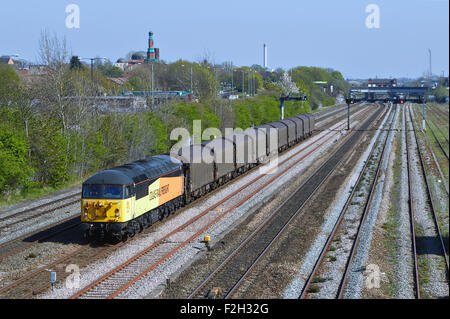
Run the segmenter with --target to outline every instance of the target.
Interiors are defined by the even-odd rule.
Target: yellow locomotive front
[[[134,211],[133,211],[135,199],[133,195],[133,185],[113,184],[89,184],[85,183],[83,186],[81,204],[81,221],[89,225],[89,228],[86,234],[87,237],[103,240],[106,234],[111,235],[108,237],[116,237],[116,241],[122,239],[122,231],[129,221],[133,219]]]
[[[125,240],[165,217],[183,205],[184,201],[184,177],[182,163],[165,155],[159,155],[100,172],[87,179],[83,184],[81,204],[81,221],[88,227],[84,235],[91,240],[98,240],[111,239],[115,242]]]
[[[113,222],[127,222],[130,218],[133,199],[131,196],[131,192],[126,189],[130,186],[118,185],[84,185],[83,190],[83,197],[81,203],[81,221],[86,223],[95,222],[100,222],[104,223]]]

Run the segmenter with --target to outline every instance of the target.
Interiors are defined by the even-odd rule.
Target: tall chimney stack
[[[263,64],[264,68],[267,68],[268,67],[267,60],[267,46],[264,42],[263,51]]]

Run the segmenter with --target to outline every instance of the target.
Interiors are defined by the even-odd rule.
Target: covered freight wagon
[[[175,158],[180,160],[183,164],[186,181],[187,201],[199,197],[209,191],[213,185],[215,172],[214,167],[214,162],[208,163],[203,161],[202,154],[204,146],[200,144],[196,144],[181,148],[172,152],[170,155]]]
[[[287,119],[290,120],[295,123],[296,129],[296,138],[297,142],[298,142],[304,139],[304,128],[303,121],[300,119],[296,117],[291,117]]]

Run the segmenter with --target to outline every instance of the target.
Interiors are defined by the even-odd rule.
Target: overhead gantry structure
[[[359,102],[371,102],[369,103],[380,102],[385,103],[389,102],[397,104],[402,104],[409,102],[423,104],[423,108],[422,112],[423,122],[422,128],[425,130],[425,117],[426,95],[430,88],[426,87],[401,87],[394,86],[390,87],[363,87],[350,89],[348,96],[346,100],[348,107],[348,121],[347,130],[350,130],[350,105]]]

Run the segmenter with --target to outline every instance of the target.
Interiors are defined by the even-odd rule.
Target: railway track
[[[53,271],[56,272],[58,281],[63,282],[71,273],[66,271],[66,266],[73,264],[81,268],[86,266],[93,262],[102,258],[110,251],[110,246],[102,246],[94,248],[83,246],[50,263],[36,269],[30,272],[18,279],[8,284],[0,289],[0,299],[29,299],[51,288],[49,271]],[[119,248],[125,243],[120,243],[113,248],[117,249]]]
[[[17,254],[42,242],[48,240],[61,234],[71,229],[78,227],[81,223],[79,216],[74,217],[70,217],[56,223],[49,225],[34,232],[33,233],[24,235],[20,237],[4,243],[0,244],[0,262],[6,258],[15,254]]]
[[[352,264],[361,236],[361,229],[365,221],[372,204],[374,193],[377,186],[388,139],[392,131],[392,127],[395,121],[397,109],[391,113],[391,118],[388,129],[382,142],[373,144],[372,148],[349,195],[328,237],[322,250],[315,263],[313,268],[306,281],[299,296],[299,299],[306,299],[313,290],[311,288],[313,283],[322,280],[317,276],[323,266],[331,245],[335,240],[336,236],[339,232],[343,221],[346,216],[349,209],[354,202],[353,201],[355,194],[360,191],[361,184],[363,179],[372,180],[370,184],[363,208],[358,217],[359,219],[358,226],[355,234],[347,234],[347,237],[353,238],[351,250],[347,253],[347,261],[341,275],[342,275],[334,295],[335,298],[342,299]],[[371,171],[372,169],[371,164],[373,160],[377,160],[376,170],[373,177],[366,177],[372,175]],[[379,145],[383,145],[380,150]],[[337,281],[337,278],[332,279]]]
[[[417,299],[421,299],[420,286],[420,282],[418,266],[418,257],[416,239],[415,214],[414,197],[412,189],[412,176],[411,161],[412,161],[410,153],[410,142],[409,131],[410,131],[407,119],[406,112],[410,109],[405,108],[404,114],[406,133],[406,148],[407,160],[408,182],[408,195],[409,199],[408,203],[409,205],[410,223],[412,239],[411,242],[412,242],[413,262],[414,268],[413,272],[415,289],[415,295]],[[412,129],[414,130],[414,126]]]
[[[28,209],[0,218],[0,226],[0,233],[15,225],[49,214],[56,211],[78,203],[81,193],[77,193],[57,200]],[[51,206],[63,201],[68,201],[61,205],[40,211],[43,208]],[[78,199],[71,200],[76,197]],[[36,213],[34,212],[39,211]]]
[[[448,149],[449,145],[449,140],[436,123],[433,122],[435,129],[430,125],[429,118],[427,121],[426,119],[426,124],[432,133],[433,136],[438,145],[445,157],[449,160],[449,155],[447,151],[445,149],[445,145],[442,145],[445,143]],[[448,123],[448,113],[447,115],[437,112],[441,110],[429,107],[428,108],[433,115],[437,118],[435,119],[439,119],[442,121],[447,121]],[[436,135],[436,130],[440,135],[442,138],[443,136],[444,141],[439,140],[437,133]]]
[[[70,221],[74,218],[72,216],[39,229],[33,232],[0,244],[0,261],[7,257],[18,253],[54,236],[58,235],[66,230],[71,229],[81,224],[80,222],[74,224]],[[0,222],[5,221],[19,217],[23,214],[31,213],[35,211],[55,204],[61,201],[67,200],[75,197],[79,197],[82,193],[77,193],[31,208],[0,218]],[[70,205],[78,203],[79,199],[59,206],[12,222],[4,226],[0,226],[0,231],[22,222],[48,214],[59,209],[61,209]],[[343,111],[341,110],[336,110],[327,116],[332,116]],[[70,224],[66,227],[60,227],[59,225],[70,222]],[[322,115],[317,121],[323,120],[326,116]],[[352,110],[352,115],[358,111]]]
[[[443,111],[437,107],[432,107],[428,105],[427,104],[427,109],[438,116],[438,118],[442,117],[443,121],[446,119],[448,120],[449,116],[449,113],[444,111]]]
[[[218,266],[188,297],[189,299],[194,298],[203,298],[209,295],[214,287],[220,287],[220,294],[227,298],[231,297],[236,290],[248,277],[254,268],[264,256],[292,221],[301,213],[304,206],[320,187],[330,176],[343,160],[345,156],[359,140],[363,133],[381,113],[382,109],[380,108],[363,123],[359,130],[356,130],[348,136],[342,145],[318,168],[276,209]]]
[[[449,187],[447,181],[447,179],[443,172],[443,168],[441,163],[436,156],[436,155],[432,146],[429,141],[428,137],[426,133],[422,131],[422,132],[426,146],[427,144],[428,151],[431,155],[432,158],[439,173],[441,180],[444,184],[444,185],[447,195],[449,194]],[[416,119],[416,111],[413,106],[412,110],[413,114]],[[440,144],[440,148],[443,153],[444,157],[446,154],[441,145]],[[436,140],[436,136],[434,136],[435,138]]]
[[[64,264],[67,265],[68,258],[74,263],[80,265],[88,264],[85,256],[95,256],[94,248],[89,247],[85,247],[84,250],[88,250],[82,255],[80,255],[81,251],[76,251],[42,267],[40,269],[34,270],[26,274],[17,280],[0,289],[0,298],[5,297],[19,297],[21,298],[34,296],[48,289],[48,275],[44,270],[53,268],[62,269]],[[49,238],[57,235],[75,227],[80,224],[77,218],[71,218],[74,220],[69,220],[70,223],[63,223],[64,225],[60,227],[54,224],[47,227],[47,231],[39,231],[34,234],[21,237],[17,240],[5,243],[0,246],[1,255],[0,259],[3,259],[11,255],[19,252]],[[326,138],[331,139],[337,134],[334,130],[330,132],[317,140],[318,142]],[[62,272],[57,275],[58,282],[63,280],[68,274]],[[28,242],[22,241],[24,237],[33,238]],[[321,146],[325,142],[321,142],[316,148]],[[312,143],[306,149],[312,147]],[[249,183],[245,186],[249,186],[252,183]],[[340,127],[345,127],[343,123]],[[219,190],[219,189],[211,193],[212,194]],[[115,248],[121,247],[117,245]],[[57,223],[61,224],[62,222]]]
[[[417,130],[414,123],[413,110],[412,112],[409,104],[407,109],[409,121],[415,142],[410,139],[407,133],[407,145],[411,145],[412,149],[418,150],[417,152],[420,164],[420,173],[423,177],[425,186],[426,197],[428,202],[428,206],[430,210],[432,221],[434,225],[442,255],[445,260],[447,277],[449,270],[449,263],[448,256],[438,220],[435,202],[430,186],[423,156],[417,137]],[[416,297],[420,299],[421,297],[420,283],[418,263],[418,257],[415,236],[416,238],[415,224],[414,197],[412,193],[412,183],[415,183],[411,177],[412,173],[411,162],[409,147],[407,147],[408,151],[407,155],[408,157],[408,173],[411,216],[411,222],[412,234],[414,235],[413,242],[413,250],[415,258],[415,270],[416,292]]]
[[[278,167],[289,164],[290,165],[266,182],[259,184],[255,183],[266,175],[260,175],[235,191],[231,194],[215,204],[209,207],[193,218],[186,223],[180,226],[155,242],[146,249],[135,255],[99,279],[72,296],[72,298],[114,298],[119,296],[126,290],[136,283],[140,279],[154,270],[176,253],[193,241],[232,211],[244,204],[247,200],[276,180],[280,175],[286,173],[289,169],[303,160],[328,141],[341,133],[334,131],[330,131],[325,133],[319,138],[278,164]],[[182,231],[204,216],[208,215],[218,207],[226,205],[228,208],[215,218],[186,239],[171,240],[175,235],[179,235]],[[244,198],[239,197],[243,190],[249,187],[255,187],[260,186]],[[293,163],[289,163],[289,161],[294,158]],[[345,123],[339,126],[345,127]],[[296,155],[301,157],[295,159]]]

